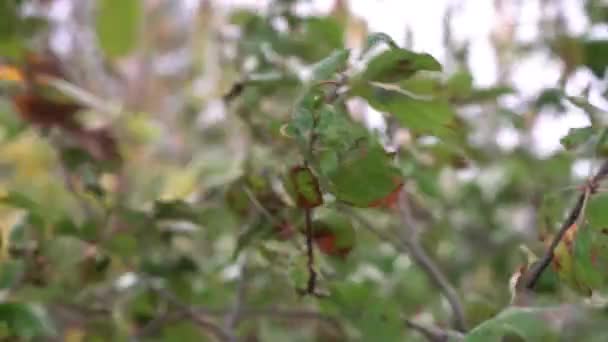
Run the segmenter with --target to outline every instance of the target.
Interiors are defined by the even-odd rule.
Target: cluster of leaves
[[[598,187],[587,197],[578,219],[567,231],[536,289],[535,302],[511,306],[507,285],[514,269],[531,270],[535,259],[522,266],[516,247],[526,238],[512,229],[519,207],[534,210],[546,244],[531,247],[540,258],[569,205],[567,197],[547,194],[569,182],[575,155],[592,149],[595,155],[606,156],[605,113],[583,96],[567,96],[562,88],[546,89],[528,104],[526,114],[501,106],[499,97],[516,92],[506,84],[480,89],[461,60],[457,70],[445,70],[432,55],[402,47],[384,33],[364,34],[361,50],[344,48],[349,19],[340,6],[327,16],[301,16],[296,9],[297,0],[276,0],[266,14],[245,10],[233,12],[229,21],[240,29],[240,40],[228,43],[235,52],[223,76],[225,84],[242,75],[224,98],[229,118],[203,129],[191,125],[187,113],[178,112],[178,126],[146,113],[124,115],[111,128],[90,130],[79,116],[82,110],[96,111],[57,91],[48,76],[68,82],[58,60],[39,70],[53,56],[46,52],[30,55],[35,26],[21,11],[25,1],[0,2],[0,36],[0,78],[18,84],[0,97],[2,163],[0,189],[3,195],[0,228],[0,337],[10,339],[202,341],[208,334],[222,340],[257,338],[265,341],[306,340],[417,341],[436,330],[453,340],[478,341],[605,340],[605,311],[579,306],[580,298],[606,290],[608,199]],[[591,125],[574,129],[561,140],[566,150],[542,160],[525,146],[506,152],[491,142],[475,143],[480,116],[528,135],[530,122],[548,104],[563,109],[572,104],[588,114]],[[143,1],[100,0],[93,25],[104,57],[113,62],[137,50],[146,11]],[[550,41],[553,51],[565,63],[565,80],[577,67],[588,67],[598,79],[606,76],[605,41],[562,36]],[[353,108],[358,101],[383,114],[388,130],[370,132]],[[470,331],[451,332],[452,309],[446,308],[443,297],[454,295],[462,301]],[[430,269],[420,268],[407,235],[420,233],[419,247],[441,266]],[[456,286],[456,294],[447,294],[431,273],[441,269]],[[599,1],[588,1],[593,22],[605,23],[606,7]],[[401,199],[407,196],[408,212],[421,227],[404,227]],[[178,153],[165,153],[176,139],[192,147]],[[161,122],[173,129],[164,135],[148,128]],[[419,318],[432,317],[432,326],[415,330]],[[470,108],[482,108],[489,114],[469,115]],[[472,179],[458,173],[473,172]]]

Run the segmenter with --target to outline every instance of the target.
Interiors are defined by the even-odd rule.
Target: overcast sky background
[[[454,14],[453,33],[456,39],[470,42],[469,63],[474,76],[475,84],[479,86],[490,86],[495,84],[498,76],[494,53],[490,41],[490,34],[500,22],[495,12],[493,0],[350,0],[349,5],[352,13],[366,21],[370,32],[385,32],[400,43],[405,42],[408,29],[412,34],[411,49],[430,53],[440,61],[445,62],[442,24],[447,7],[456,3],[460,6]],[[510,82],[518,91],[518,98],[505,98],[506,104],[517,104],[521,98],[528,98],[542,89],[555,86],[560,75],[561,63],[551,56],[549,51],[540,51],[518,60],[511,74]],[[589,124],[587,117],[580,109],[569,105],[567,115],[556,116],[549,112],[542,112],[533,130],[534,149],[538,154],[546,156],[561,148],[559,141],[572,127],[582,127]],[[523,0],[521,12],[513,14],[513,20],[517,21],[515,37],[522,42],[529,42],[538,38],[538,22],[541,16],[541,0]],[[567,16],[567,28],[573,35],[580,35],[589,31],[589,24],[583,7],[585,2],[581,0],[561,0]],[[578,95],[593,80],[592,73],[581,67],[568,83],[566,91],[570,95]],[[263,11],[269,4],[270,0],[211,0],[214,6],[230,8],[239,7],[247,7]],[[301,10],[308,13],[326,13],[334,6],[334,0],[310,0],[301,6]],[[508,149],[517,145],[520,140],[515,129],[504,128],[496,138],[502,147]],[[59,0],[54,2],[53,15],[59,21],[69,16],[70,8],[70,0]],[[608,104],[597,91],[592,91],[590,99],[592,103],[601,108],[608,109]],[[192,13],[196,10],[200,0],[180,0],[186,11]],[[369,116],[376,125],[381,124],[381,115],[368,108]],[[608,37],[608,28],[603,27],[593,32],[593,36]]]

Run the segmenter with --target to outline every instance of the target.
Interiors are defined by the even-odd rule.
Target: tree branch
[[[443,294],[452,308],[455,328],[459,331],[466,331],[466,321],[463,307],[459,299],[457,292],[446,277],[432,259],[426,252],[421,245],[418,239],[416,228],[417,224],[411,212],[405,189],[401,191],[398,203],[399,214],[403,227],[401,238],[402,242],[407,248],[409,255],[414,261],[428,276],[432,282]]]
[[[232,342],[232,335],[229,333],[219,325],[208,319],[203,311],[184,303],[172,293],[161,288],[150,286],[153,290],[170,304],[179,310],[180,314],[184,315],[203,329],[215,337],[218,341]]]
[[[340,206],[337,208],[347,214],[358,222],[361,226],[369,231],[380,239],[392,243],[400,253],[408,254],[414,261],[429,277],[436,286],[441,290],[453,309],[457,328],[461,327],[464,332],[464,311],[455,290],[443,274],[424,250],[418,241],[414,231],[413,219],[409,207],[405,202],[405,213],[402,213],[403,209],[400,208],[403,223],[407,226],[407,236],[399,239],[399,243],[395,243],[395,239],[387,234],[377,229],[366,219],[350,208],[345,206]]]
[[[407,327],[418,332],[424,336],[431,342],[463,341],[464,339],[463,334],[457,331],[445,330],[435,326],[425,325],[406,318],[405,323]]]
[[[579,195],[575,204],[569,213],[566,219],[562,224],[558,232],[553,239],[549,247],[541,259],[531,267],[531,269],[525,274],[524,283],[525,288],[529,290],[533,290],[542,274],[550,264],[554,257],[555,250],[563,238],[566,232],[579,218],[583,213],[586,204],[591,195],[595,194],[600,182],[608,176],[608,161],[605,161],[601,166],[597,173],[592,178],[587,181],[583,192]]]

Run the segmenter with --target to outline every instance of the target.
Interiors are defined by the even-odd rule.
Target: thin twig
[[[553,239],[548,249],[538,263],[534,264],[526,274],[524,280],[525,289],[533,290],[545,269],[549,266],[554,257],[555,250],[563,238],[567,230],[576,222],[583,212],[586,204],[590,196],[596,193],[599,183],[608,176],[608,161],[605,161],[602,165],[597,173],[587,183],[583,192],[579,195],[575,204],[569,213],[566,219],[562,224],[558,232]]]
[[[416,222],[411,212],[405,189],[401,191],[398,203],[399,213],[403,226],[402,242],[406,245],[409,255],[414,261],[429,277],[432,282],[443,294],[451,306],[454,316],[454,322],[455,328],[459,331],[466,331],[466,321],[463,306],[459,299],[457,292],[443,273],[424,249],[420,243],[416,231]]]
[[[243,265],[241,266],[240,275],[238,282],[237,289],[237,293],[234,304],[232,310],[228,314],[225,319],[225,329],[231,333],[231,342],[238,342],[236,331],[243,312],[247,290],[247,284],[248,280],[247,273],[246,260],[243,260]]]
[[[462,325],[464,330],[464,311],[454,288],[428,255],[423,249],[413,231],[415,226],[413,224],[413,218],[408,207],[405,208],[406,221],[403,216],[401,220],[407,222],[407,237],[400,239],[396,243],[394,238],[376,228],[365,218],[350,208],[345,206],[340,206],[337,208],[347,214],[358,222],[361,226],[375,235],[382,240],[391,243],[400,253],[409,254],[416,263],[418,267],[422,268],[437,287],[441,290],[453,309],[457,326]]]
[[[309,275],[308,281],[307,283],[306,294],[313,295],[315,293],[317,274],[314,268],[314,250],[313,241],[312,218],[312,208],[306,208],[305,211],[306,238],[307,254],[307,264]]]
[[[407,327],[418,332],[424,336],[431,342],[440,342],[457,341],[461,341],[465,339],[462,333],[455,331],[442,329],[438,327],[422,324],[406,318],[405,323]]]

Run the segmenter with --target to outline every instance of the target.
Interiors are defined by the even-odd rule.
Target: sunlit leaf
[[[441,71],[442,67],[431,55],[424,53],[417,53],[403,49],[390,49],[373,58],[368,64],[367,67],[360,77],[363,81],[388,82],[396,82],[413,76],[416,72],[424,70],[427,71]]]

